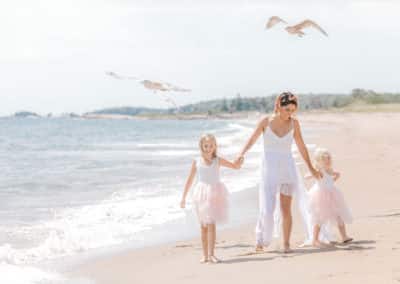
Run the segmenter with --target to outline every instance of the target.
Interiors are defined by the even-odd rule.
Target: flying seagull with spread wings
[[[131,76],[125,76],[117,74],[113,72],[106,72],[106,74],[116,79],[120,79],[122,80],[126,79],[130,80],[134,80],[140,83],[146,88],[150,90],[156,91],[169,92],[167,91],[180,92],[189,92],[192,90],[188,89],[179,87],[166,82],[147,80],[149,79],[144,79],[144,80],[137,77]]]
[[[295,25],[290,26],[286,26],[285,29],[289,34],[296,35],[302,38],[305,34],[303,30],[307,28],[314,28],[326,36],[328,36],[328,34],[315,22],[311,20],[307,19]],[[266,29],[269,29],[275,26],[280,23],[284,23],[287,24],[287,22],[277,16],[273,16],[271,17],[270,17],[266,25]]]
[[[155,93],[159,92],[163,92],[162,96],[166,102],[171,103],[176,109],[180,109],[179,108],[175,101],[170,97],[165,94],[165,92],[192,92],[190,91],[192,90],[179,87],[166,82],[155,81],[144,79],[144,80],[137,77],[131,76],[120,75],[115,73],[116,72],[106,72],[106,75],[110,76],[116,79],[123,80],[133,80],[138,82],[143,85],[146,89],[151,90]]]

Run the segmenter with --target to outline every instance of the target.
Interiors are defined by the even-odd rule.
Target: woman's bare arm
[[[301,131],[300,124],[298,120],[294,120],[294,138],[299,151],[312,175],[316,178],[321,178],[322,174],[314,168],[311,162],[307,148],[302,137]]]
[[[268,121],[269,123],[268,117],[263,117],[265,118],[261,119],[257,126],[250,137],[245,145],[239,155],[239,157],[243,157],[246,153],[247,151],[251,149],[251,148],[258,139],[261,134],[262,134],[264,130],[268,125]]]

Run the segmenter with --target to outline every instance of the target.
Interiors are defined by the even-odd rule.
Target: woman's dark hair
[[[296,106],[297,108],[298,104],[298,100],[297,96],[296,96],[290,92],[282,92],[276,99],[274,109],[274,114],[277,114],[278,112],[279,107],[288,106],[286,105],[292,104]]]

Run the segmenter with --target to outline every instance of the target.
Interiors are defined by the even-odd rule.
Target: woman
[[[243,160],[246,153],[263,133],[264,143],[264,151],[259,196],[259,215],[256,228],[256,250],[259,251],[270,244],[274,230],[274,225],[278,225],[274,217],[274,212],[279,199],[282,218],[283,242],[284,252],[290,252],[290,238],[292,226],[292,220],[291,209],[292,199],[295,195],[300,200],[303,193],[301,186],[301,178],[296,167],[295,161],[291,149],[293,138],[296,143],[299,151],[312,175],[317,179],[321,178],[321,173],[314,168],[312,164],[306,147],[302,137],[299,121],[291,116],[296,112],[298,105],[298,98],[289,92],[284,92],[278,96],[275,103],[274,114],[270,117],[266,117],[261,120],[239,155],[238,160]],[[275,217],[280,218],[279,213]]]

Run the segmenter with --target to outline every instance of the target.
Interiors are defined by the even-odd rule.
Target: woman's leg
[[[292,218],[291,209],[292,197],[288,195],[280,194],[280,203],[283,221],[282,220],[283,240],[284,244],[284,248],[285,252],[290,250],[290,239],[292,227]]]
[[[203,259],[200,261],[203,262],[207,262],[208,260],[208,226],[206,225],[201,225],[201,237],[202,243],[203,255]]]

